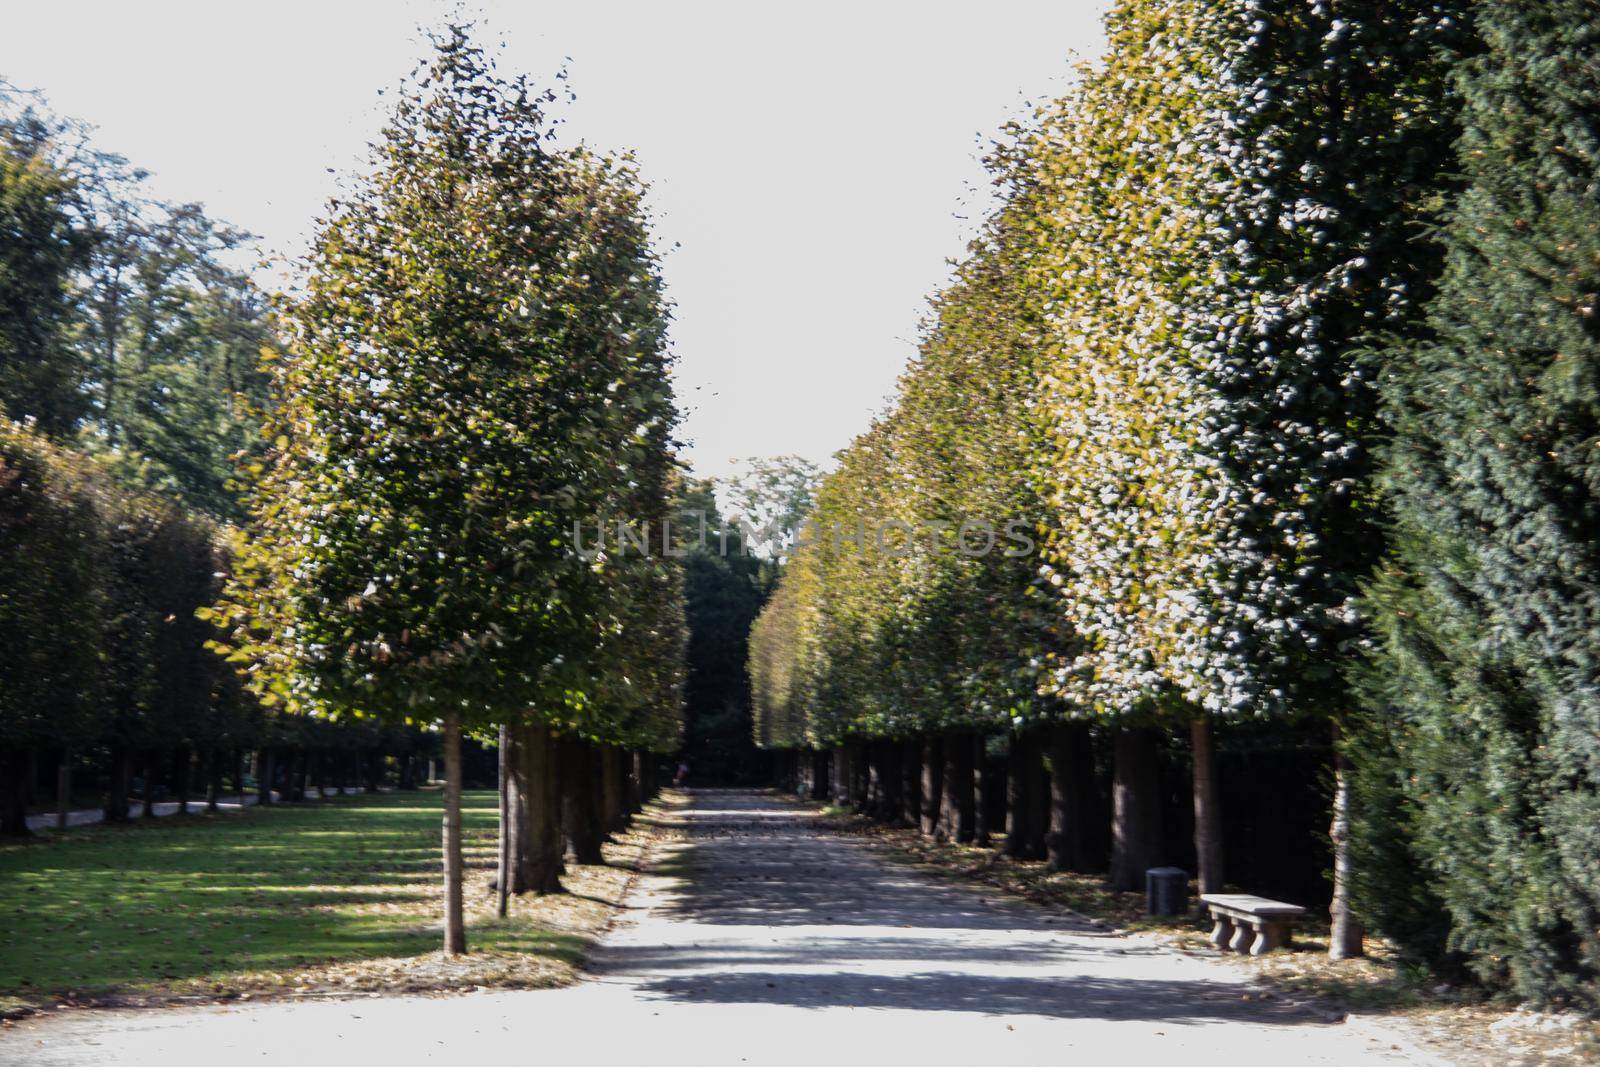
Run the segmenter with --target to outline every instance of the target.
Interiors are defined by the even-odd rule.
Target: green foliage
[[[115,188],[95,205],[93,252],[81,288],[77,347],[96,406],[92,427],[83,435],[84,446],[109,453],[126,481],[167,493],[194,510],[236,521],[244,516],[233,482],[237,454],[259,450],[259,411],[271,406],[268,378],[260,357],[278,346],[265,299],[249,279],[225,264],[245,251],[250,238],[207,217],[197,205],[165,205],[144,200],[135,188]]]
[[[18,423],[0,423],[0,540],[19,565],[0,568],[0,637],[9,651],[0,667],[0,740],[13,751],[104,742],[129,748],[239,744],[253,735],[257,724],[253,702],[244,699],[228,670],[205,649],[210,633],[195,614],[214,599],[227,562],[211,522],[184,513],[166,498],[125,488],[103,462],[73,451]]]
[[[52,160],[50,125],[29,110],[11,117],[0,115],[0,260],[0,408],[15,418],[32,416],[46,433],[68,435],[88,409],[89,399],[82,387],[82,372],[66,343],[74,318],[73,279],[87,261],[91,243],[88,234],[75,224],[81,193],[71,175]],[[4,85],[0,83],[0,103],[5,101]]]
[[[1184,302],[1184,324],[1204,413],[1194,451],[1215,477],[1203,523],[1212,534],[1190,627],[1197,638],[1185,694],[1212,711],[1343,711],[1348,705],[1339,667],[1362,639],[1354,597],[1384,547],[1372,486],[1375,394],[1372,363],[1360,360],[1361,347],[1388,336],[1413,337],[1440,258],[1426,227],[1437,219],[1457,110],[1446,74],[1463,39],[1470,3],[1427,0],[1315,3],[1291,0],[1250,0],[1221,24],[1217,96],[1209,102],[1196,142],[1209,184],[1202,204],[1206,226],[1198,251],[1206,265]]]
[[[817,489],[800,543],[750,636],[750,671],[758,742],[770,746],[829,743],[853,736],[896,736],[946,725],[1005,725],[1035,705],[1030,654],[1048,635],[1048,622],[1030,595],[1035,563],[1021,547],[1034,530],[1034,499],[1027,480],[1034,441],[1026,421],[1037,318],[1019,267],[1027,193],[1012,158],[997,152],[993,164],[999,180],[1011,183],[1010,204],[974,243],[951,288],[937,299],[916,362],[905,372],[894,407],[840,454],[840,466]]]
[[[243,743],[261,735],[260,708],[202,646],[209,635],[194,614],[216,596],[218,575],[229,567],[212,520],[240,515],[233,488],[234,453],[257,446],[253,408],[270,404],[257,355],[274,344],[263,298],[246,278],[222,262],[242,255],[248,238],[209,219],[199,207],[157,204],[144,191],[145,175],[114,156],[91,150],[86,127],[48,115],[34,96],[0,85],[0,338],[0,404],[8,421],[0,429],[0,470],[4,470],[6,574],[0,580],[0,627],[12,652],[0,675],[0,730],[11,750],[129,748]]]
[[[98,727],[102,708],[100,689],[102,638],[108,615],[102,538],[106,509],[103,480],[93,464],[19,424],[0,421],[0,545],[4,545],[8,563],[0,568],[0,643],[7,651],[0,659],[0,746],[23,749],[76,741]]]
[[[1200,265],[1202,166],[1198,150],[1204,117],[1218,94],[1218,40],[1228,19],[1225,2],[1119,2],[1107,17],[1108,51],[1102,64],[1082,70],[1075,90],[1043,110],[1023,146],[1037,190],[1028,228],[1038,246],[1031,272],[1047,308],[1033,416],[1044,444],[1032,477],[1046,507],[1042,573],[1068,632],[1042,649],[1042,685],[1076,714],[1127,715],[1147,708],[1185,686],[1196,667],[1196,614],[1215,537],[1204,503],[1215,494],[1215,470],[1197,451],[1206,395],[1189,362],[1181,320]]]
[[[1046,571],[1079,640],[1049,661],[1051,689],[1079,707],[1117,713],[1182,704],[1224,715],[1338,710],[1338,662],[1360,639],[1351,599],[1383,544],[1371,503],[1372,388],[1358,346],[1379,336],[1413,330],[1438,254],[1421,230],[1436,208],[1452,114],[1445,74],[1464,5],[1203,1],[1119,4],[1109,19],[1111,51],[1069,97],[1045,112],[1032,148],[1042,184],[1042,280],[1054,312],[1041,415],[1051,450],[1041,489],[1052,506]]]
[[[748,667],[755,741],[764,748],[796,747],[806,743],[806,709],[800,688],[802,663],[807,651],[802,645],[801,613],[809,575],[802,569],[793,569],[776,587],[752,625],[748,645]]]
[[[1538,1001],[1600,1005],[1600,799],[1600,606],[1592,582],[1600,566],[1595,530],[1600,527],[1600,328],[1595,313],[1600,281],[1600,80],[1593,61],[1600,34],[1585,4],[1545,0],[1533,4],[1481,4],[1478,16],[1486,51],[1460,68],[1465,127],[1456,153],[1467,182],[1444,231],[1448,266],[1428,313],[1431,337],[1386,351],[1381,395],[1395,432],[1383,460],[1398,532],[1395,556],[1368,596],[1382,640],[1365,673],[1369,715],[1355,741],[1365,791],[1394,812],[1402,833],[1370,819],[1359,829],[1369,860],[1365,903],[1383,927],[1413,951],[1439,961],[1465,956],[1480,979]],[[1448,919],[1447,930],[1417,921],[1418,908],[1395,907],[1417,897],[1419,885]]]
[[[815,497],[816,542],[799,550],[752,632],[750,667],[760,742],[788,746],[1070,715],[1317,715],[1341,719],[1354,770],[1359,891],[1368,919],[1412,954],[1532,999],[1593,1005],[1600,966],[1600,669],[1597,564],[1600,161],[1592,11],[1569,0],[1524,5],[1300,0],[1124,0],[1108,16],[1109,52],[1000,153],[1003,202],[946,292],[892,407],[853,443]],[[937,553],[942,534],[897,553],[827,539],[833,526],[955,521],[975,508],[1043,518],[1042,600],[1030,601],[1025,571]]]
[[[276,372],[284,402],[266,432],[272,447],[257,472],[251,530],[218,616],[237,642],[255,690],[296,710],[433,720],[450,711],[481,727],[531,713],[591,735],[668,747],[676,736],[682,665],[681,577],[671,560],[614,549],[585,559],[571,539],[577,526],[616,516],[657,524],[666,511],[671,476],[670,435],[675,416],[668,381],[660,282],[631,167],[581,150],[552,153],[542,109],[550,96],[499,78],[460,28],[451,28],[401,96],[367,173],[323,222],[303,297],[288,312],[295,340]]]
[[[945,293],[892,409],[853,445],[816,497],[817,541],[792,565],[818,600],[792,606],[792,689],[816,738],[1171,710],[1225,714],[1339,710],[1338,659],[1360,638],[1350,601],[1382,543],[1371,504],[1372,392],[1356,346],[1384,334],[1413,330],[1438,252],[1416,232],[1437,208],[1443,150],[1454,127],[1444,72],[1460,32],[1448,4],[1339,5],[1211,0],[1127,0],[1108,16],[1109,53],[994,157],[1004,200]],[[1000,553],[965,557],[946,533],[916,539],[905,553],[844,547],[828,536],[835,527],[896,522],[945,532],[975,517],[1042,525],[1043,566]]]
[[[717,480],[717,486],[729,506],[730,514],[758,532],[772,531],[774,541],[797,533],[813,506],[816,491],[822,476],[819,467],[802,457],[790,454],[772,457],[752,457],[746,460],[738,474]]]
[[[688,633],[685,686],[685,732],[682,754],[691,765],[696,782],[763,782],[764,762],[753,750],[747,646],[750,630],[764,602],[778,566],[777,561],[760,559],[748,553],[737,524],[719,518],[718,502],[710,482],[689,483],[679,498],[679,514],[694,523],[696,512],[706,520],[703,543],[698,528],[689,531],[695,538],[684,560],[685,604]]]
[[[264,295],[234,265],[248,255],[252,238],[208,217],[199,205],[159,203],[145,190],[146,175],[119,157],[89,148],[90,131],[82,124],[49,116],[33,96],[0,84],[0,228],[7,236],[0,259],[0,401],[12,419],[32,418],[46,433],[107,455],[119,480],[176,497],[188,508],[235,521],[243,515],[231,486],[236,453],[257,447],[255,409],[271,405],[259,353],[277,346]]]

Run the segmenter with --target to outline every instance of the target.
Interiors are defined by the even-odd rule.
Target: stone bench
[[[1209,910],[1216,923],[1209,940],[1217,949],[1259,956],[1290,944],[1292,925],[1306,910],[1302,907],[1248,894],[1201,894],[1200,901]]]

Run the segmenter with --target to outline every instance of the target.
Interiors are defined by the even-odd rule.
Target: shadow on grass
[[[342,798],[217,815],[184,816],[42,834],[36,841],[0,847],[0,994],[129,988],[190,979],[220,979],[249,972],[276,972],[336,961],[421,955],[438,949],[439,796],[420,793]],[[475,947],[537,954],[570,964],[581,957],[584,942],[513,920],[475,927]],[[464,797],[468,867],[485,868],[493,861],[496,815],[494,793],[474,792]]]

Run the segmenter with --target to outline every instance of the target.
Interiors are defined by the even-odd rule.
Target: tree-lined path
[[[1103,932],[1056,912],[1005,901],[895,865],[855,839],[824,831],[813,813],[757,792],[695,792],[675,839],[662,845],[630,897],[628,910],[592,962],[594,979],[565,990],[468,994],[464,996],[292,1002],[140,1013],[88,1013],[23,1022],[0,1038],[0,1063],[75,1064],[265,1062],[492,1062],[489,1057],[680,1064],[860,1062],[870,1058],[925,1065],[1005,1059],[1017,1063],[1074,1062],[1296,1063],[1427,1062],[1422,1053],[1375,1029],[1330,1023],[1320,1013],[1251,995],[1242,975],[1227,967]]]

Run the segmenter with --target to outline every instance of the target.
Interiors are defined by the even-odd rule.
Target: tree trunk
[[[560,746],[563,823],[567,840],[572,849],[575,862],[584,865],[598,865],[604,862],[602,847],[604,835],[602,755],[598,747],[577,738],[562,738]]]
[[[945,762],[943,776],[943,801],[944,815],[942,820],[947,838],[963,843],[970,843],[975,835],[974,815],[973,746],[971,733],[957,732],[945,736],[943,744]]]
[[[154,805],[155,801],[156,779],[155,773],[158,762],[154,753],[148,753],[144,761],[144,768],[143,785],[141,801],[141,818],[149,819],[155,817]]]
[[[654,756],[647,750],[638,750],[635,755],[636,767],[640,787],[641,803],[647,804],[654,800],[657,792],[654,775]]]
[[[1334,755],[1334,781],[1333,810],[1330,833],[1333,856],[1333,896],[1330,906],[1331,927],[1329,949],[1329,957],[1336,960],[1358,957],[1364,954],[1364,930],[1354,917],[1351,895],[1352,863],[1350,840],[1351,830],[1351,789],[1347,762],[1343,753],[1338,722],[1331,722]]]
[[[1116,890],[1141,891],[1145,888],[1145,872],[1151,867],[1159,865],[1162,857],[1163,833],[1159,778],[1159,732],[1149,728],[1132,728],[1119,731],[1115,737],[1113,797],[1113,850],[1111,866],[1111,883]]]
[[[526,730],[519,725],[511,724],[507,732],[507,766],[508,842],[510,868],[508,891],[519,896],[532,888],[530,881],[531,865],[529,819],[529,802],[530,786],[526,777],[526,762],[523,755]]]
[[[1047,840],[1049,870],[1084,872],[1094,868],[1089,819],[1092,808],[1093,773],[1093,752],[1089,726],[1084,723],[1063,723],[1050,730],[1050,828]]]
[[[1029,826],[1029,857],[1039,859],[1046,859],[1048,855],[1047,841],[1049,834],[1051,811],[1051,788],[1050,775],[1044,760],[1045,734],[1037,729],[1034,734],[1035,769],[1030,796],[1032,801]]]
[[[855,742],[848,742],[840,746],[840,753],[843,775],[840,792],[840,804],[853,811],[858,810],[861,798],[860,783],[860,773],[861,753],[859,744]]]
[[[587,831],[595,841],[595,856],[603,856],[602,845],[611,838],[608,829],[608,797],[606,775],[606,753],[603,746],[596,744],[585,744],[583,754],[582,779],[584,783],[587,816],[593,823]]]
[[[66,829],[69,825],[70,813],[72,805],[72,763],[73,755],[70,748],[62,751],[57,770],[56,797],[56,815],[55,824],[57,829]]]
[[[904,801],[902,793],[903,787],[903,773],[900,765],[902,748],[897,742],[883,741],[877,745],[879,788],[879,804],[875,813],[877,818],[894,826],[901,823]]]
[[[0,782],[0,836],[11,837],[27,837],[32,835],[27,825],[27,762],[25,754],[17,750],[11,750],[0,757],[0,774],[4,775]]]
[[[870,754],[870,742],[855,742],[851,748],[852,780],[852,807],[857,813],[868,814],[875,799]]]
[[[327,773],[330,753],[324,750],[318,749],[312,751],[308,756],[311,781],[311,786],[317,800],[326,799]]]
[[[543,894],[564,892],[559,878],[563,872],[563,843],[560,824],[561,808],[561,790],[556,741],[549,727],[542,722],[518,727],[519,745],[525,787],[524,803],[527,814],[524,853],[524,882],[527,891]]]
[[[626,803],[626,787],[621,758],[621,750],[613,745],[598,745],[601,756],[601,770],[603,787],[604,819],[603,826],[608,835],[626,830],[628,822]]]
[[[116,823],[128,821],[130,816],[129,799],[132,765],[132,754],[125,746],[115,745],[112,750],[110,774],[105,798],[104,817],[106,822]]]
[[[901,783],[902,821],[905,826],[914,829],[920,829],[922,760],[922,748],[920,740],[912,738],[901,743]]]
[[[33,804],[38,775],[38,754],[36,750],[27,749],[23,758],[22,799],[24,811]]]
[[[941,739],[932,734],[923,738],[921,773],[921,833],[931,839],[939,836],[943,780],[943,757]]]
[[[999,807],[997,799],[1003,802],[1004,790],[1004,780],[987,758],[987,739],[980,733],[973,736],[974,786],[975,790],[974,813],[974,842],[983,847],[989,847],[994,829],[1003,829],[1003,817],[997,822],[994,817]]]
[[[637,750],[622,750],[621,757],[623,762],[626,810],[630,817],[641,812],[644,805],[643,785],[640,764],[640,756]]]
[[[813,750],[811,756],[812,778],[810,785],[810,799],[818,801],[825,801],[828,797],[829,777],[828,779],[829,755],[826,750]]]
[[[186,816],[189,812],[189,792],[191,785],[191,774],[193,759],[192,751],[185,747],[181,747],[174,751],[174,776],[177,795],[177,814]]]
[[[1197,861],[1197,885],[1200,893],[1219,893],[1223,887],[1223,855],[1222,822],[1216,779],[1215,740],[1210,720],[1197,717],[1191,724],[1191,736],[1193,755],[1192,779],[1194,816],[1194,839]]]
[[[498,800],[498,845],[496,887],[497,900],[496,909],[497,916],[502,919],[507,918],[511,876],[512,856],[509,755],[509,727],[502,723],[498,732],[497,786]]]
[[[442,833],[445,901],[444,910],[444,952],[448,955],[458,955],[467,952],[463,899],[461,784],[462,773],[461,754],[461,724],[459,712],[452,711],[445,714],[443,739],[445,762],[444,810]]]
[[[243,749],[236,749],[233,754],[234,758],[234,788],[238,795],[238,802],[241,812],[245,806],[246,790],[244,781],[245,775],[245,755]]]
[[[268,805],[272,803],[272,785],[275,772],[275,759],[273,750],[267,746],[258,751],[257,760],[257,800],[259,805]]]
[[[204,772],[206,785],[205,794],[205,812],[216,813],[220,810],[219,805],[221,786],[222,769],[218,751],[213,747],[206,747],[204,762]]]
[[[1005,854],[1018,858],[1037,859],[1043,855],[1043,821],[1040,816],[1043,805],[1040,788],[1043,772],[1039,738],[1035,730],[1023,730],[1013,735],[1007,762],[1007,804]]]
[[[288,764],[285,777],[286,784],[283,799],[291,803],[298,803],[304,801],[306,784],[306,754],[303,750],[295,749],[288,754]]]

